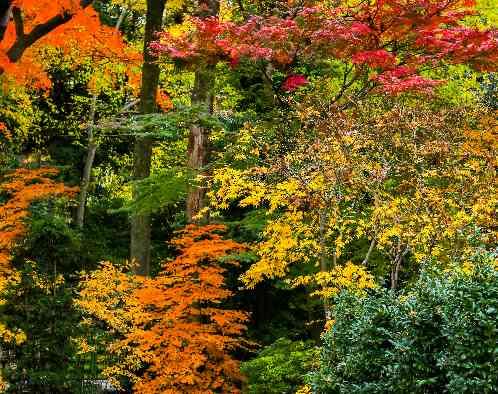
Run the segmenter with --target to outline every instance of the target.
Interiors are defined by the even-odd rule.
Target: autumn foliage
[[[135,382],[135,390],[139,393],[237,393],[241,378],[238,363],[231,353],[242,346],[240,335],[244,332],[247,313],[220,308],[220,304],[233,294],[223,286],[225,269],[220,266],[220,257],[225,262],[235,263],[224,258],[231,253],[243,250],[244,246],[233,241],[223,239],[219,233],[226,229],[221,225],[209,225],[201,227],[189,224],[172,243],[178,248],[179,254],[174,260],[166,262],[160,274],[153,279],[128,275],[108,262],[104,263],[101,268],[85,277],[78,304],[95,321],[103,321],[115,332],[120,333],[120,339],[110,343],[108,350],[117,356],[120,362],[107,368],[104,373],[115,380],[126,375]],[[139,378],[136,372],[141,368],[145,368],[145,373]],[[90,349],[84,343],[83,348]]]
[[[464,19],[474,13],[473,1],[449,0],[379,0],[367,2],[338,2],[336,7],[318,2],[307,2],[308,6],[289,5],[286,16],[252,16],[242,23],[218,20],[218,18],[192,19],[195,30],[178,37],[165,32],[151,47],[158,54],[188,62],[209,62],[226,61],[235,66],[243,59],[268,61],[284,71],[291,72],[293,67],[301,63],[318,64],[326,60],[338,60],[353,65],[348,72],[348,87],[357,81],[363,81],[372,89],[394,94],[406,91],[430,91],[438,82],[422,75],[424,70],[433,68],[443,61],[451,63],[468,63],[481,70],[495,70],[498,59],[498,32],[494,30],[481,31],[461,25]],[[288,86],[284,85],[284,90],[291,90]],[[298,84],[303,84],[305,80],[301,79]]]
[[[7,197],[7,201],[0,205],[0,272],[3,273],[10,271],[10,261],[12,249],[18,239],[25,235],[26,229],[25,221],[29,214],[29,207],[34,201],[60,195],[73,195],[77,192],[77,188],[71,188],[50,178],[58,174],[58,170],[50,167],[43,167],[38,169],[31,169],[21,168],[5,176],[5,181],[0,185],[0,189]]]
[[[120,59],[124,61],[134,61],[138,58],[136,53],[127,49],[121,35],[112,28],[101,23],[99,15],[91,5],[92,1],[56,0],[43,0],[39,1],[25,0],[14,0],[11,8],[12,20],[7,24],[5,32],[0,38],[0,74],[7,77],[6,81],[12,81],[19,85],[28,85],[35,88],[45,89],[50,87],[50,81],[45,72],[46,61],[52,56],[71,56],[75,63],[86,56],[91,56],[95,61],[104,58]]]

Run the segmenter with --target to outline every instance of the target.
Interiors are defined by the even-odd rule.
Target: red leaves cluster
[[[384,49],[379,49],[377,50],[370,50],[366,51],[358,52],[353,55],[351,60],[353,64],[362,65],[366,65],[372,68],[378,68],[387,69],[394,66],[396,64],[396,60],[395,56]]]
[[[241,58],[272,62],[275,66],[287,70],[297,61],[318,62],[328,59],[335,59],[354,64],[357,77],[363,75],[376,82],[385,92],[396,93],[409,90],[429,91],[436,83],[418,75],[423,69],[431,67],[442,61],[457,63],[468,63],[481,70],[495,69],[498,61],[498,31],[481,31],[461,26],[463,18],[473,13],[472,2],[456,0],[377,0],[372,2],[361,2],[356,6],[327,7],[323,5],[301,9],[295,16],[284,18],[255,16],[240,24],[219,21],[215,18],[193,19],[196,30],[181,37],[173,37],[167,33],[162,33],[159,40],[152,45],[152,50],[161,55],[190,62],[202,61],[212,63],[223,59],[236,66]]]
[[[309,83],[306,77],[302,75],[289,75],[284,81],[281,86],[282,90],[289,92],[291,92],[302,86],[303,86]]]

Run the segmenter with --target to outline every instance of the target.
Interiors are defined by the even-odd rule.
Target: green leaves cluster
[[[312,385],[315,393],[495,393],[498,389],[498,329],[496,323],[498,316],[498,270],[491,264],[480,262],[468,270],[454,273],[424,271],[412,289],[399,296],[388,290],[377,290],[364,299],[349,293],[343,293],[338,297],[335,309],[335,325],[324,337],[320,370],[312,375]]]
[[[266,347],[259,353],[257,357],[242,364],[241,369],[244,374],[248,377],[248,384],[245,392],[248,394],[258,394],[262,393],[273,394],[290,394],[295,392],[299,387],[303,385],[305,376],[312,368],[315,360],[317,360],[318,350],[314,345],[314,341],[292,341],[286,338],[280,338],[271,345]]]

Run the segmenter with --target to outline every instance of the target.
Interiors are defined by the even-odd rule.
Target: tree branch
[[[12,1],[10,0],[0,0],[0,43],[3,39],[11,16],[12,8]]]
[[[12,12],[12,14],[15,26],[16,36],[16,41],[18,41],[23,42],[25,37],[24,28],[24,22],[22,12],[20,8],[18,7],[13,7]]]
[[[374,236],[370,244],[369,248],[365,257],[363,261],[362,260],[362,265],[366,266],[369,260],[371,254],[374,248],[376,243],[376,239],[375,236]]]

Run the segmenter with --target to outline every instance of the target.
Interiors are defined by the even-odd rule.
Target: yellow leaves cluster
[[[312,390],[310,386],[309,385],[305,385],[301,387],[296,391],[296,394],[312,394]]]
[[[312,295],[321,297],[325,299],[334,297],[343,290],[349,290],[358,295],[364,294],[365,290],[377,287],[373,276],[366,271],[365,267],[348,262],[346,264],[334,267],[330,271],[319,272],[313,275],[300,276],[290,282],[293,287],[305,285],[306,286],[318,287],[318,290],[314,291]]]
[[[89,313],[95,319],[105,322],[113,332],[121,334],[126,333],[143,319],[143,314],[139,313],[140,305],[135,301],[130,296],[134,289],[138,288],[144,279],[140,277],[124,273],[133,267],[128,264],[119,267],[109,262],[102,262],[98,270],[93,271],[90,273],[82,273],[81,279],[84,285],[79,292],[77,300],[75,302],[76,306]]]
[[[145,14],[146,10],[146,0],[112,0],[112,4],[121,6],[122,7],[128,10],[132,10],[141,13]]]
[[[25,333],[22,330],[18,329],[14,331],[8,329],[4,324],[0,322],[0,337],[3,342],[8,343],[15,343],[16,345],[20,345],[25,342],[27,338]]]
[[[250,288],[266,278],[285,278],[291,265],[320,266],[320,270],[332,275],[345,249],[354,239],[366,238],[375,249],[391,260],[393,267],[403,258],[419,261],[435,258],[442,260],[470,253],[469,243],[477,228],[481,242],[491,244],[497,240],[498,198],[497,170],[498,134],[495,112],[482,117],[479,128],[466,126],[467,119],[476,119],[478,115],[465,109],[437,110],[421,104],[417,107],[396,103],[384,111],[359,107],[349,114],[345,111],[326,115],[314,109],[301,112],[304,128],[289,153],[267,159],[266,164],[244,169],[225,167],[213,172],[213,190],[210,195],[213,208],[224,210],[234,203],[242,207],[264,207],[268,213],[268,221],[262,235],[263,240],[254,247],[260,258],[241,278]],[[319,277],[311,276],[308,283],[324,289],[323,296],[334,294]],[[243,146],[251,146],[251,141],[245,141]]]
[[[1,375],[0,378],[0,393],[6,392],[6,391],[8,387],[8,383],[6,382],[5,381]]]
[[[112,4],[118,5],[128,10],[132,10],[141,13],[145,14],[147,9],[147,5],[146,0],[111,0]],[[166,8],[173,11],[179,11],[183,9],[187,0],[168,0],[166,3]]]
[[[365,227],[373,228],[378,238],[378,248],[388,251],[400,243],[409,246],[416,260],[421,261],[433,257],[450,256],[458,246],[464,244],[475,228],[482,228],[481,241],[492,244],[498,238],[496,233],[498,203],[497,164],[498,133],[497,122],[486,117],[482,120],[479,130],[465,129],[457,137],[447,138],[445,150],[437,153],[439,162],[434,170],[429,168],[417,174],[411,181],[407,180],[402,187],[406,189],[402,195],[384,195],[375,206]],[[458,253],[464,253],[467,247],[463,246]]]
[[[261,258],[255,263],[242,275],[241,279],[249,288],[253,288],[256,284],[267,278],[281,278],[285,277],[291,264],[310,262],[318,249],[318,245],[314,235],[314,227],[308,224],[304,219],[302,212],[294,211],[296,212],[286,212],[279,218],[269,222],[263,233],[264,239],[262,242],[258,243],[256,251]]]

